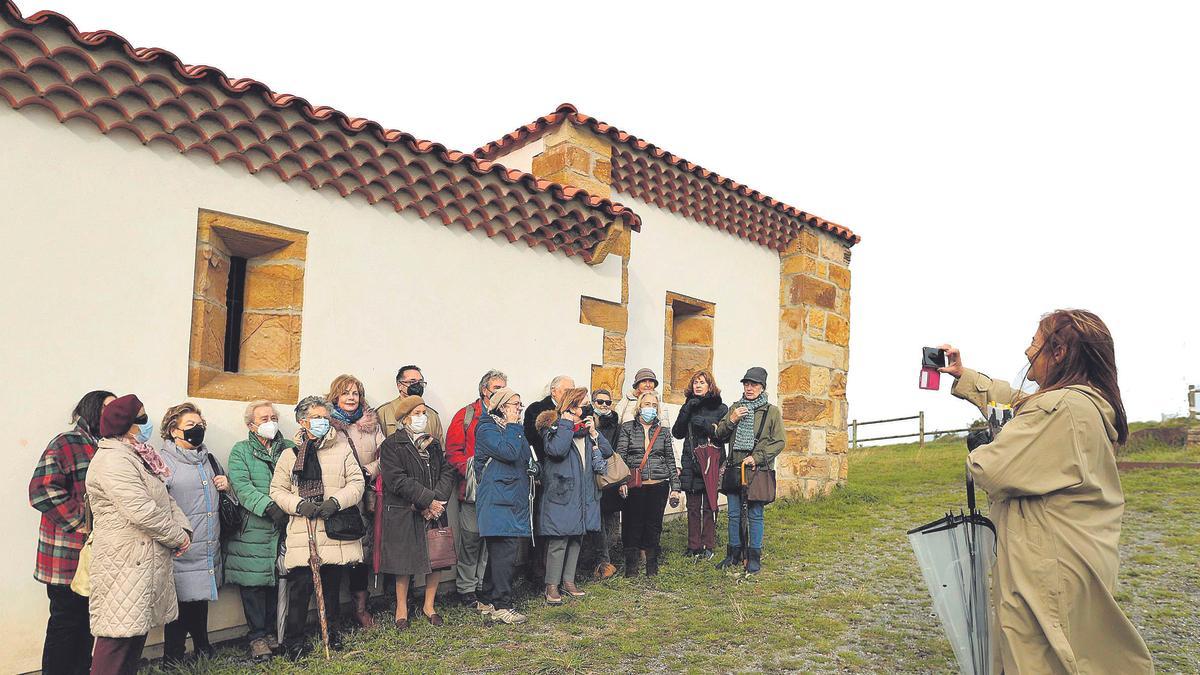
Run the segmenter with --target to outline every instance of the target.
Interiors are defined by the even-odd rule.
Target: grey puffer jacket
[[[172,473],[165,481],[168,492],[191,523],[192,543],[184,554],[173,559],[176,588],[179,601],[215,601],[223,578],[223,564],[220,538],[219,493],[214,483],[214,473],[208,449],[203,445],[197,449],[185,449],[168,440],[160,453]]]
[[[654,438],[653,446],[642,471],[642,481],[660,481],[669,482],[671,491],[680,491],[680,482],[669,428],[660,425],[657,420],[647,428],[639,420],[632,420],[621,425],[618,431],[616,452],[621,455],[632,473],[637,471],[645,454],[648,440]]]

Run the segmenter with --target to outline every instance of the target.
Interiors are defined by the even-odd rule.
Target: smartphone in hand
[[[938,390],[940,386],[940,373],[938,369],[946,366],[946,355],[945,350],[938,348],[924,347],[922,351],[922,363],[919,382],[919,388],[927,390]]]

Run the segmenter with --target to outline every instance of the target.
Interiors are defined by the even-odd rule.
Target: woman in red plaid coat
[[[87,468],[96,451],[98,441],[100,412],[115,396],[110,391],[90,391],[76,405],[71,418],[74,428],[58,435],[50,441],[35,468],[29,487],[29,504],[42,513],[34,578],[46,585],[50,604],[50,612],[43,652],[42,671],[47,675],[89,673],[93,643],[89,627],[89,598],[74,593],[70,588],[78,563],[79,553],[86,539],[83,502]]]

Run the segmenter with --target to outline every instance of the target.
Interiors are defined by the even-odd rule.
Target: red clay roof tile
[[[262,83],[249,78],[231,79],[212,66],[182,64],[174,54],[160,48],[134,48],[120,35],[106,30],[81,32],[63,15],[43,11],[24,18],[13,1],[1,0],[0,13],[0,95],[15,109],[36,105],[50,110],[61,121],[87,119],[106,135],[120,130],[131,134],[143,144],[166,143],[183,153],[200,151],[219,163],[234,159],[252,173],[270,169],[284,181],[303,180],[315,189],[331,187],[344,197],[360,195],[370,203],[388,202],[396,211],[410,209],[421,215],[499,236],[589,259],[615,220],[636,231],[641,219],[627,207],[570,186],[559,185],[383,126],[364,118],[352,118],[329,106],[314,107],[301,97],[274,92]],[[112,59],[113,48],[129,61]]]
[[[475,156],[484,159],[494,159],[537,139],[566,122],[581,126],[614,142],[612,175],[614,190],[673,211],[782,251],[804,225],[810,225],[832,233],[852,246],[862,239],[848,228],[808,213],[706,169],[583,113],[570,103],[564,103],[551,113],[475,150]],[[719,188],[720,192],[701,189],[685,176],[694,175]],[[626,151],[617,146],[625,146],[635,152]]]

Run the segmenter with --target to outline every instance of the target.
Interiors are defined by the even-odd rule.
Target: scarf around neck
[[[753,400],[746,400],[743,396],[735,405],[744,405],[750,410],[750,414],[743,416],[737,424],[733,446],[735,450],[745,451],[749,452],[753,449],[755,442],[754,420],[755,412],[768,404],[767,394],[765,391]]]
[[[331,416],[347,425],[354,423],[361,419],[364,413],[365,407],[361,402],[353,413],[345,413],[341,408],[336,405],[332,406],[332,411]]]
[[[136,442],[132,442],[128,444],[142,460],[150,471],[164,480],[171,477],[172,473],[170,469],[162,458],[158,451],[147,443]]]
[[[317,455],[320,445],[320,439],[311,439],[294,449],[297,458],[292,471],[293,481],[301,498],[323,499],[324,495],[324,487],[322,469]]]

